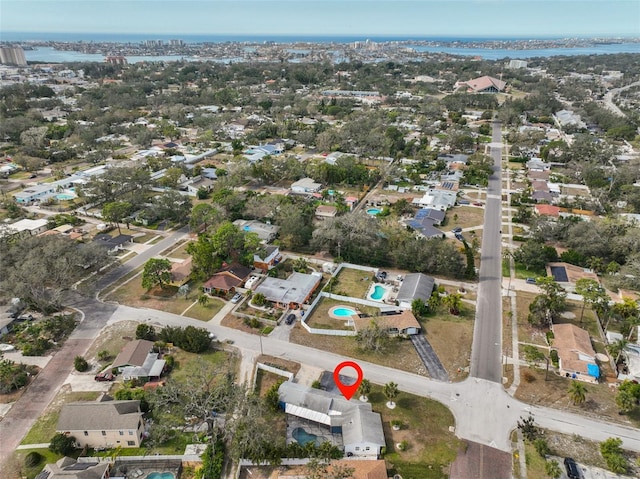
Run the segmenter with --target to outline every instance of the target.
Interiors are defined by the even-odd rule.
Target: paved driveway
[[[444,381],[448,381],[449,379],[447,372],[427,339],[423,334],[418,334],[410,337],[418,355],[421,359],[427,369],[429,376],[433,379]]]

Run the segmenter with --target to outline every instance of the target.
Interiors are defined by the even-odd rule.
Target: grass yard
[[[381,414],[386,442],[386,453],[384,457],[390,470],[390,475],[398,474],[405,478],[436,479],[448,477],[448,468],[455,458],[463,443],[448,429],[456,424],[452,414],[444,405],[432,400],[401,392],[395,400],[396,409],[386,408],[386,399],[380,386],[373,386],[372,391],[368,396],[374,411]],[[395,420],[402,422],[400,430],[394,431],[390,422]],[[408,445],[406,450],[400,452],[396,446],[403,441],[407,441]]]
[[[225,363],[230,362],[232,366],[231,370],[238,371],[239,359],[234,355],[222,350],[209,350],[203,353],[196,354],[177,349],[170,353],[174,356],[176,365],[171,373],[172,377],[179,379],[197,368],[200,363],[205,363],[212,366],[219,366]]]
[[[531,277],[535,278],[539,277],[543,277],[547,275],[546,270],[542,269],[528,269],[523,265],[521,263],[515,262],[515,277],[518,279],[525,279]],[[508,272],[506,276],[509,276]]]
[[[449,374],[450,379],[454,381],[459,381],[467,378],[473,337],[474,320],[458,316],[454,316],[444,313],[438,317],[429,319],[424,325],[425,334],[441,362]]]
[[[180,315],[186,309],[197,299],[201,286],[201,282],[190,283],[190,292],[185,296],[177,296],[178,288],[174,286],[165,286],[165,288],[155,287],[148,291],[142,287],[142,277],[139,276],[110,293],[108,297],[109,300],[134,307],[142,307],[160,310]]]
[[[410,340],[393,339],[386,351],[379,353],[361,350],[354,337],[344,337],[317,335],[308,333],[300,324],[296,324],[291,331],[290,342],[332,352],[349,358],[358,359],[420,375],[427,376],[426,368],[418,356]]]
[[[446,228],[450,230],[456,227],[467,228],[483,226],[484,220],[484,209],[475,207],[465,206],[455,206],[447,213]]]
[[[20,465],[21,476],[27,479],[34,479],[42,470],[47,463],[54,463],[64,456],[52,452],[48,449],[33,449],[22,449],[14,452],[13,458],[9,461],[15,461],[15,463]],[[27,467],[23,464],[25,458],[31,451],[39,453],[43,458],[38,464],[32,467]],[[80,450],[78,450],[73,453],[71,457],[77,458],[80,454]]]
[[[204,306],[198,303],[194,304],[189,310],[184,313],[184,317],[185,316],[203,321],[208,321],[212,319],[222,308],[225,304],[223,301],[217,298],[210,298],[208,303]]]
[[[164,251],[160,254],[163,256],[179,259],[185,259],[190,255],[186,252],[186,248],[189,242],[186,240],[182,240],[182,241]]]
[[[518,328],[518,340],[522,342],[545,346],[546,344],[545,329],[535,327],[531,326],[527,319],[529,312],[529,306],[537,294],[528,292],[517,291],[516,304]]]
[[[560,376],[550,371],[545,381],[545,369],[536,370],[531,368],[521,368],[521,381],[515,395],[516,398],[530,404],[548,406],[557,409],[564,410],[600,420],[604,418],[612,422],[635,427],[640,426],[640,410],[638,414],[624,415],[618,415],[619,410],[615,402],[615,391],[606,384],[595,384],[583,383],[587,389],[585,402],[581,405],[573,405],[569,398],[568,391],[572,380]]]
[[[64,404],[76,401],[91,401],[96,400],[100,393],[95,391],[91,392],[72,392],[69,385],[64,385],[47,408],[24,438],[21,444],[35,444],[48,443],[54,435],[59,416],[60,410]]]
[[[365,298],[371,284],[375,272],[369,271],[364,271],[348,268],[342,268],[336,278],[336,282],[331,292],[337,294],[342,294],[360,299]]]

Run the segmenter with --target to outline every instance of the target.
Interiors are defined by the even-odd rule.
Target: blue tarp
[[[600,372],[599,367],[595,364],[588,364],[587,367],[588,374],[593,377],[598,378],[599,378],[600,374]]]

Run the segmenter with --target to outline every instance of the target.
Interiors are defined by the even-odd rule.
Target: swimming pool
[[[61,193],[59,194],[57,194],[56,197],[59,200],[72,200],[76,198],[77,197],[75,194],[71,194]]]
[[[337,307],[331,311],[332,314],[338,317],[346,317],[358,314],[356,312],[356,311],[350,308],[346,307]]]
[[[317,445],[320,445],[320,442],[318,436],[309,433],[302,428],[298,427],[293,430],[292,435],[295,440],[301,445],[304,446],[308,443],[313,442]]]
[[[373,291],[370,295],[371,299],[378,300],[382,299],[386,291],[385,288],[379,285],[375,285]]]
[[[148,475],[146,479],[175,479],[175,475],[173,473],[169,472],[153,472]]]
[[[379,214],[383,211],[381,209],[377,208],[370,208],[366,210],[367,214],[371,215],[375,215],[374,216]]]

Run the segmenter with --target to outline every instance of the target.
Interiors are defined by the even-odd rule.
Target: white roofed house
[[[315,182],[312,178],[303,178],[291,184],[291,189],[292,193],[303,194],[313,193],[317,192],[322,188],[322,184]]]
[[[339,395],[288,381],[279,386],[279,404],[286,414],[313,423],[317,427],[326,430],[326,435],[341,435],[344,453],[347,457],[370,458],[378,458],[386,444],[380,414],[373,412],[371,404],[352,399],[348,401]],[[292,440],[297,440],[294,429]]]
[[[255,294],[260,293],[264,295],[267,300],[273,303],[278,307],[283,308],[299,309],[305,302],[307,302],[320,283],[322,278],[322,274],[316,272],[309,274],[294,272],[287,279],[283,279],[267,277],[256,289]]]

